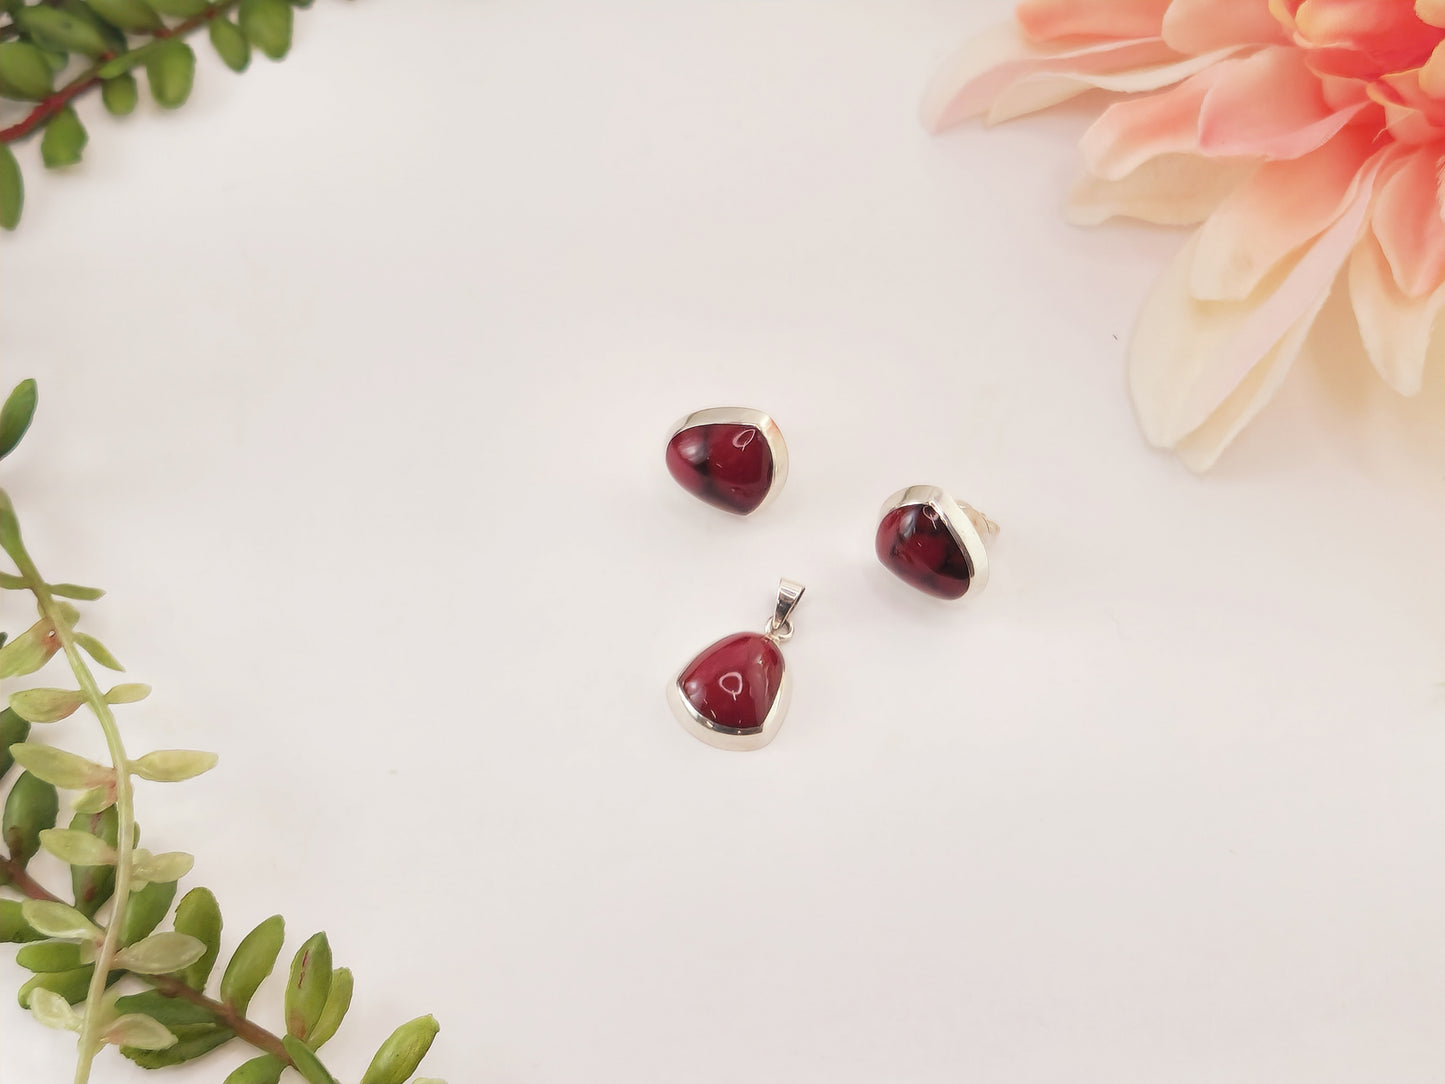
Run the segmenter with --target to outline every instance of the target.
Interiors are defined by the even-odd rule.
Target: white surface
[[[192,102],[178,114],[95,121],[87,164],[67,178],[31,171],[26,222],[5,243],[4,379],[40,378],[41,416],[4,478],[48,574],[111,589],[86,620],[157,694],[123,716],[133,749],[185,743],[219,750],[223,766],[206,780],[139,796],[151,846],[193,848],[226,913],[228,946],[264,915],[285,912],[292,946],[322,926],[357,977],[356,1007],[329,1060],[352,1082],[391,1025],[430,1010],[443,1024],[429,1069],[457,1084],[966,1082],[1437,1082],[1445,985],[1441,851],[1445,731],[1445,396],[1437,369],[1425,403],[1396,401],[1348,356],[1298,371],[1279,401],[1203,481],[1141,444],[1125,399],[1121,354],[1135,308],[1180,235],[1122,227],[1079,232],[1057,217],[1084,112],[929,141],[912,112],[932,61],[1005,3],[408,3],[317,6],[299,17],[294,56],[236,79],[205,58]],[[765,752],[726,756],[687,737],[667,713],[662,682],[699,646],[765,619],[780,574],[809,584],[788,658],[797,685],[789,722]],[[876,504],[908,482],[941,483],[1003,522],[988,593],[961,606],[936,605],[890,579],[870,554]],[[665,427],[689,409],[733,402],[772,411],[794,454],[788,492],[757,521],[736,521],[686,498],[661,466]],[[8,1084],[66,1080],[67,1041],[23,1021],[11,997],[22,976],[5,953],[0,1074]],[[239,1047],[170,1080],[218,1081]],[[87,749],[94,743],[79,716],[53,735]],[[110,1058],[97,1080],[144,1079]]]

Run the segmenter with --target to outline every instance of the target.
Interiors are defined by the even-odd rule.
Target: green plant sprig
[[[138,88],[133,70],[143,67],[153,99],[164,108],[178,108],[189,98],[197,57],[185,38],[204,27],[222,61],[236,73],[247,69],[253,47],[275,61],[290,52],[294,7],[309,7],[311,0],[30,0],[0,0],[0,97],[36,103],[23,119],[0,130],[0,228],[15,229],[23,210],[24,188],[22,173],[9,144],[40,132],[42,162],[56,170],[80,162],[88,136],[72,105],[76,99],[99,87],[106,110],[117,117],[131,113],[138,102]],[[56,79],[68,73],[70,78],[57,87]]]
[[[22,944],[16,962],[35,973],[20,989],[19,1002],[46,1026],[78,1032],[77,1084],[86,1084],[98,1052],[108,1044],[145,1069],[184,1064],[238,1039],[259,1052],[227,1076],[225,1084],[276,1084],[288,1068],[311,1084],[338,1084],[316,1051],[337,1032],[351,1003],[352,973],[334,966],[327,935],[318,932],[303,944],[292,959],[284,997],[285,1033],[277,1034],[246,1017],[251,999],[278,962],[285,937],[282,916],[267,918],[242,940],[224,970],[216,999],[205,992],[220,951],[221,910],[209,889],[193,888],[176,905],[170,930],[157,933],[195,859],[184,851],[154,854],[138,846],[133,779],[180,783],[213,768],[216,755],[194,750],[158,750],[133,759],[127,753],[111,706],[144,700],[150,687],[128,682],[102,692],[85,656],[109,670],[123,669],[105,644],[76,629],[81,615],[69,600],[92,601],[103,595],[99,589],[45,581],[23,542],[12,502],[0,489],[0,547],[15,563],[17,572],[0,572],[0,588],[28,592],[35,598],[40,620],[15,638],[0,634],[0,679],[38,673],[57,653],[64,656],[79,688],[34,688],[12,693],[0,715],[0,781],[21,766],[5,798],[0,828],[0,883],[22,899],[0,897],[0,941]],[[406,1084],[431,1046],[439,1026],[426,1015],[404,1024],[381,1044],[360,1084]],[[85,706],[96,716],[107,743],[109,766],[29,738],[34,725],[59,722]],[[0,459],[11,452],[29,427],[37,399],[33,380],[18,386],[0,409]],[[73,905],[35,879],[26,867],[42,849],[71,867]],[[61,790],[78,792],[69,828],[57,828]],[[125,980],[144,982],[150,989],[126,994]]]

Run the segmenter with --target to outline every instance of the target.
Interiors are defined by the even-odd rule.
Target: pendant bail
[[[806,589],[804,585],[787,579],[782,579],[779,584],[778,599],[774,615],[768,621],[765,627],[765,635],[777,642],[782,642],[792,637],[793,631],[790,619],[792,613],[798,605]]]

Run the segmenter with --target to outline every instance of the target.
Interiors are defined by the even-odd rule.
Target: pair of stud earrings
[[[759,749],[774,738],[788,706],[790,682],[780,647],[793,634],[792,615],[805,591],[803,585],[784,578],[780,584],[776,609],[760,633],[740,632],[715,642],[693,659],[668,685],[668,700],[678,720],[694,736],[720,749],[743,750]],[[711,408],[690,414],[675,426],[666,448],[666,464],[673,478],[694,496],[724,511],[747,516],[773,501],[787,478],[788,453],[778,426],[766,412],[745,408]],[[982,536],[997,533],[998,526],[978,511],[934,486],[914,485],[899,490],[885,501],[876,526],[874,546],[878,560],[902,581],[936,598],[955,600],[984,589],[988,579],[988,560]]]

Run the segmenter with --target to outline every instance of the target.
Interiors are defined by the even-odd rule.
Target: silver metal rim
[[[773,471],[769,488],[762,502],[748,514],[754,514],[769,505],[783,488],[788,474],[788,452],[779,427],[767,413],[752,408],[732,407],[715,407],[693,412],[674,425],[668,437],[669,442],[681,431],[703,425],[741,425],[754,427],[761,433],[766,442],[772,457]]]
[[[967,556],[973,569],[968,590],[962,598],[967,598],[983,591],[989,580],[989,567],[987,553],[981,536],[968,513],[979,514],[965,503],[955,500],[939,487],[926,485],[913,485],[897,491],[884,502],[879,514],[878,521],[897,508],[915,505],[930,505],[940,516]]]
[[[667,697],[670,707],[684,730],[700,740],[716,748],[729,751],[749,751],[761,748],[773,740],[782,724],[791,697],[791,677],[785,659],[778,691],[772,706],[760,727],[748,730],[736,730],[717,726],[699,714],[683,694],[682,679],[686,666],[669,683]]]

